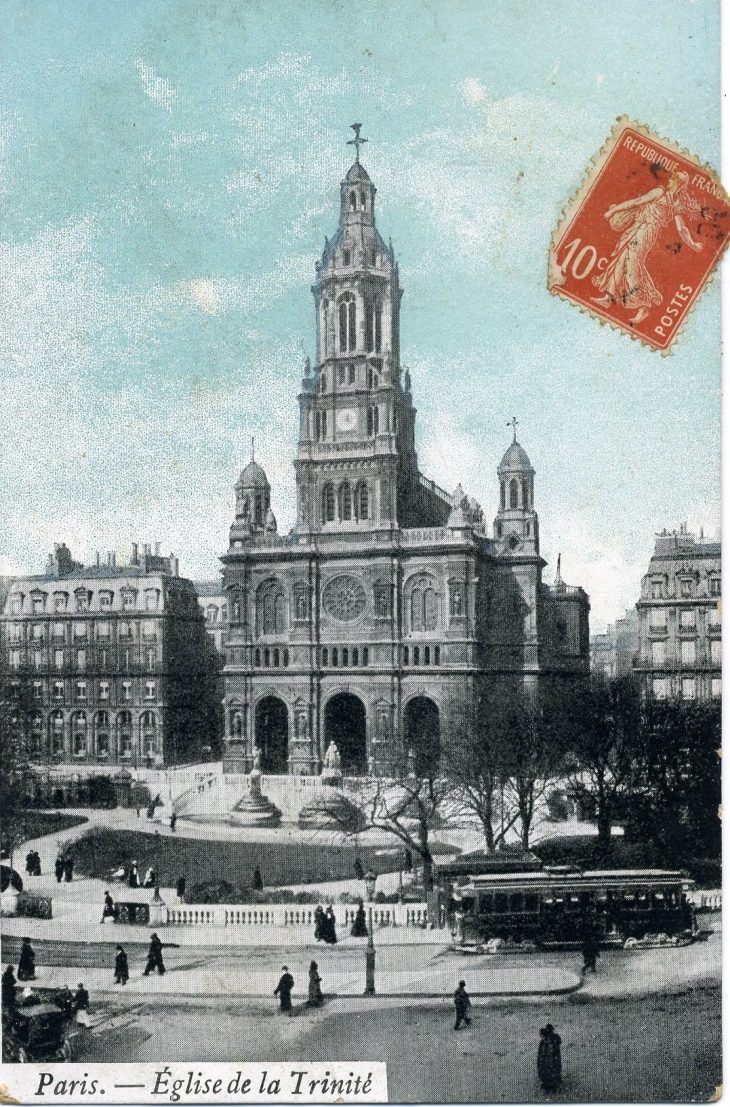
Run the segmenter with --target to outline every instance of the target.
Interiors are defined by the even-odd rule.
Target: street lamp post
[[[368,870],[364,877],[364,881],[367,895],[369,901],[372,902],[374,898],[377,878],[377,875],[372,870]]]
[[[375,949],[373,939],[373,915],[372,908],[369,908],[368,931],[368,942],[366,952],[366,983],[364,995],[368,996],[375,995]]]

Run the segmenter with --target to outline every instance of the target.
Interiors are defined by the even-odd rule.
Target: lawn
[[[135,860],[141,873],[149,866],[157,869],[161,886],[174,887],[178,878],[184,874],[188,886],[222,880],[244,890],[251,887],[255,866],[259,865],[265,886],[271,887],[354,878],[354,861],[359,858],[363,869],[381,873],[397,871],[404,857],[404,849],[394,841],[392,847],[363,848],[346,844],[274,842],[258,843],[162,836],[134,831],[94,829],[82,836],[74,845],[75,868],[78,873],[105,879],[120,866]]]
[[[23,842],[64,831],[71,828],[89,822],[85,816],[70,815],[58,812],[49,812],[33,810],[29,810],[19,818],[19,827],[22,832],[22,838]]]

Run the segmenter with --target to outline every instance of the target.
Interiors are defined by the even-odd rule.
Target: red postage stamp
[[[621,117],[589,172],[580,190],[568,206],[551,242],[548,289],[666,354],[720,258],[730,235],[730,199],[712,169],[666,140],[658,138],[645,127]]]

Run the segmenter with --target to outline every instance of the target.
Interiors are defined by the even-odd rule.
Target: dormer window
[[[23,605],[23,595],[19,593],[16,593],[11,596],[10,604],[11,614],[21,614]]]
[[[99,594],[99,606],[101,610],[107,610],[111,609],[113,602],[113,593],[109,591],[101,591]]]
[[[136,603],[136,592],[132,589],[126,589],[122,591],[122,610],[133,610]]]
[[[89,605],[89,594],[87,590],[83,589],[79,589],[74,592],[75,604],[75,610],[78,612],[87,612]]]
[[[44,612],[46,597],[45,593],[39,592],[33,592],[31,595],[32,609],[34,614],[40,614]]]
[[[68,594],[64,592],[55,592],[53,597],[54,601],[54,609],[58,612],[65,612],[67,608],[68,598]]]

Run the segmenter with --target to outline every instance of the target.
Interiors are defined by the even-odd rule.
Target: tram
[[[465,882],[454,885],[450,905],[456,944],[461,946],[484,945],[492,939],[502,939],[510,943],[533,942],[541,947],[582,942],[589,931],[602,944],[620,944],[631,938],[641,940],[652,936],[692,940],[698,932],[694,911],[688,897],[695,884],[678,871],[652,869],[636,870],[577,871],[568,867],[545,867],[537,871],[487,874],[467,877]]]

